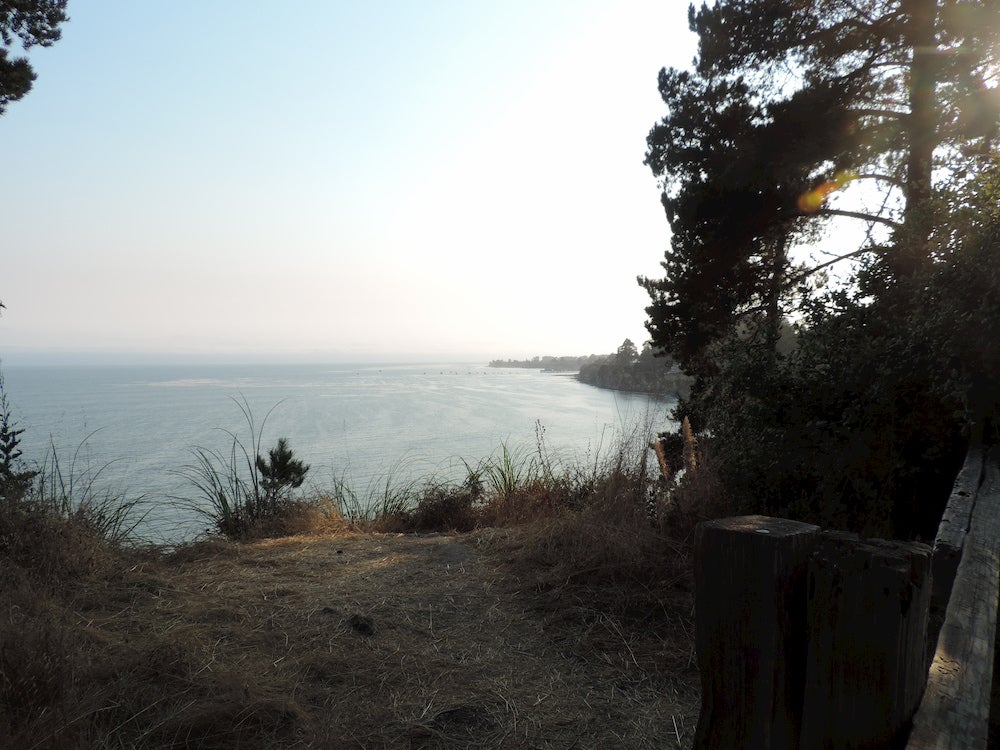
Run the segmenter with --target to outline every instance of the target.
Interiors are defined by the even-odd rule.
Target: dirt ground
[[[516,531],[490,530],[467,535],[399,535],[355,534],[331,537],[295,537],[240,545],[218,542],[196,545],[173,556],[135,565],[117,596],[82,592],[78,607],[92,637],[134,655],[162,687],[163,704],[150,712],[150,732],[186,747],[463,748],[689,748],[697,716],[698,694],[690,592],[681,584],[670,602],[646,617],[605,612],[584,589],[541,587],[515,559]]]

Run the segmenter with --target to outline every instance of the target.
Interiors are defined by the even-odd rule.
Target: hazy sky
[[[688,66],[696,50],[683,0],[465,0],[393,1],[77,0],[56,46],[30,51],[38,77],[34,90],[0,117],[2,240],[0,247],[0,357],[13,363],[51,351],[169,354],[202,358],[475,359],[610,352],[626,337],[643,342],[646,295],[634,282],[637,274],[656,275],[669,235],[655,180],[643,163],[647,131],[665,112],[655,84],[661,66]]]

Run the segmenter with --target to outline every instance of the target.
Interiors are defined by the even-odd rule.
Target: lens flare
[[[852,181],[859,177],[854,170],[844,170],[837,173],[833,179],[822,183],[799,197],[797,203],[799,210],[804,213],[814,213],[818,211],[832,193],[843,188]]]

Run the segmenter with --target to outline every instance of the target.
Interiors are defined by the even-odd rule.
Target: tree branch
[[[888,109],[866,108],[864,109],[854,109],[850,110],[852,114],[864,117],[904,118],[910,114],[904,111],[897,111]]]
[[[857,175],[855,179],[870,179],[885,182],[902,189],[906,186],[904,181],[891,175],[879,173],[862,173]]]
[[[829,208],[822,208],[811,215],[836,216],[858,219],[862,221],[880,223],[894,229],[899,229],[902,225],[899,223],[883,217],[860,212]]]
[[[801,281],[818,272],[830,266],[840,262],[860,255],[869,251],[868,246],[863,246],[858,249],[851,252],[833,258],[809,269],[804,270],[798,274],[788,279],[784,286],[785,290],[790,289]]]
[[[874,225],[870,223],[864,240],[857,250],[835,257],[810,269],[807,269],[787,280],[783,290],[784,291],[791,288],[804,279],[832,265],[845,260],[856,257],[868,251]],[[883,198],[882,204],[880,210],[885,210],[890,196],[887,193]]]
[[[845,4],[857,15],[865,18],[869,26],[874,26],[876,19],[871,15],[861,8],[855,3],[850,0],[845,0]]]

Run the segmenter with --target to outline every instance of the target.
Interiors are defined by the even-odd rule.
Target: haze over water
[[[465,476],[463,460],[472,465],[506,446],[517,454],[535,452],[539,429],[550,454],[561,460],[592,463],[614,450],[622,433],[668,430],[673,401],[598,389],[578,382],[571,376],[518,369],[495,369],[478,364],[372,365],[4,366],[5,388],[19,427],[25,428],[21,442],[25,457],[41,464],[54,443],[63,470],[84,478],[98,474],[95,486],[146,497],[149,514],[140,531],[155,542],[192,536],[206,527],[206,521],[167,498],[197,496],[189,483],[175,472],[192,461],[191,449],[201,447],[228,453],[232,442],[225,429],[249,441],[249,430],[237,401],[245,400],[260,427],[265,418],[262,443],[263,451],[285,436],[296,454],[312,466],[305,487],[322,492],[342,477],[359,495],[388,481],[395,485],[423,479],[459,480]]]

